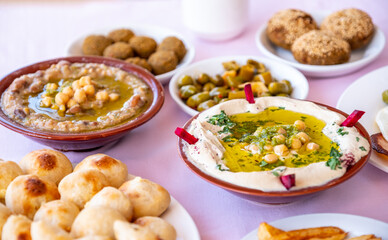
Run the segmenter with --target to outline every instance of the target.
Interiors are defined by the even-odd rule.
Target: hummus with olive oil
[[[280,175],[295,174],[295,186],[290,189],[293,190],[322,185],[345,174],[348,166],[352,165],[368,154],[370,150],[370,146],[367,140],[358,131],[355,127],[341,127],[340,124],[346,119],[342,115],[310,102],[280,97],[262,97],[257,99],[254,104],[250,104],[245,100],[240,99],[228,101],[201,113],[191,124],[187,130],[200,141],[192,145],[185,143],[183,150],[190,161],[207,174],[227,182],[244,187],[266,191],[287,191],[279,179]],[[271,148],[267,148],[265,144],[274,145],[278,144],[271,135],[271,131],[275,131],[280,128],[285,129],[284,133],[286,137],[283,145],[288,146],[290,150],[279,155],[278,161],[269,163],[265,161],[265,154],[275,154]],[[305,122],[307,127],[302,131],[309,135],[309,142],[318,142],[319,150],[310,150],[306,149],[307,142],[302,142],[302,146],[297,150],[293,149],[291,142],[298,133],[293,124],[296,119]],[[252,150],[251,146],[257,146],[256,150]]]

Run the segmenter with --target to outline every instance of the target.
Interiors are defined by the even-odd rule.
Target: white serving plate
[[[269,59],[252,56],[226,56],[222,57],[213,58],[194,63],[187,67],[179,70],[172,78],[169,85],[169,91],[174,101],[187,113],[192,116],[196,115],[199,112],[189,107],[180,99],[179,95],[178,80],[185,75],[188,75],[196,77],[202,73],[206,73],[213,76],[220,74],[224,71],[222,64],[224,62],[233,60],[240,64],[245,64],[248,59],[252,59],[262,63],[269,69],[273,77],[279,80],[285,79],[290,81],[294,89],[291,95],[292,98],[300,99],[304,99],[307,97],[309,88],[307,80],[302,73],[292,67],[286,65]]]
[[[271,222],[270,224],[277,228],[288,231],[297,229],[306,228],[328,226],[334,226],[339,227],[348,233],[347,237],[346,239],[366,234],[376,234],[374,235],[383,239],[388,239],[388,224],[377,220],[365,217],[347,214],[327,213],[319,213],[317,214],[311,214],[295,216],[282,219]],[[241,239],[244,240],[261,240],[257,238],[257,228]]]
[[[186,210],[175,198],[171,197],[171,202],[169,207],[165,213],[160,217],[173,225],[177,232],[177,240],[200,240],[200,236],[197,228],[193,220]]]
[[[349,114],[355,109],[365,111],[364,116],[360,119],[360,123],[364,126],[370,135],[380,132],[379,128],[375,121],[375,117],[378,111],[387,105],[382,101],[382,92],[388,88],[388,66],[386,66],[373,71],[363,76],[351,84],[341,95],[337,103],[337,108]],[[388,157],[373,150],[370,159],[370,163],[383,171],[388,172]]]
[[[136,35],[141,35],[148,36],[154,39],[158,44],[166,37],[171,36],[175,36],[183,41],[186,47],[187,51],[185,56],[178,65],[177,68],[169,72],[154,76],[163,84],[167,83],[177,70],[191,63],[194,58],[195,54],[195,50],[194,45],[183,36],[176,32],[172,30],[156,26],[148,25],[144,25],[132,24],[134,25],[119,26],[115,26],[110,28],[93,31],[86,34],[77,38],[68,46],[67,51],[67,56],[76,56],[83,55],[82,50],[82,45],[85,38],[90,35],[94,34],[98,34],[107,35],[111,31],[116,29],[125,28],[131,29]]]
[[[366,47],[352,51],[349,62],[335,65],[314,65],[302,64],[296,61],[290,51],[277,46],[270,42],[266,34],[266,30],[267,24],[259,28],[255,36],[255,42],[260,52],[266,56],[278,61],[288,64],[298,69],[308,76],[315,77],[332,77],[347,74],[357,70],[367,65],[377,58],[383,51],[385,44],[385,37],[383,32],[375,25],[375,33],[373,38],[369,44]],[[325,17],[330,14],[327,12],[319,12],[315,13],[311,13],[312,16],[319,25]]]

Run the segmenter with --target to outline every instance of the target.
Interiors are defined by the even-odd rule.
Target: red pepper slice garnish
[[[295,186],[295,174],[288,174],[290,175],[286,175],[280,176],[280,180],[281,182],[288,191],[291,187]]]
[[[175,134],[179,137],[184,140],[188,143],[190,144],[194,144],[199,140],[196,138],[185,130],[185,129],[177,127],[175,131]]]
[[[244,87],[244,88],[246,99],[250,104],[256,103],[255,102],[251,86],[251,84],[246,84]]]
[[[366,112],[358,110],[354,110],[345,120],[340,126],[351,127],[353,127],[363,115]]]

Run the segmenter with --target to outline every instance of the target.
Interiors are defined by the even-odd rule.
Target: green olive
[[[216,105],[217,103],[213,100],[208,100],[199,104],[197,110],[199,111],[203,111],[210,108],[211,107]]]
[[[382,98],[385,103],[388,104],[388,90],[385,90],[382,94]]]
[[[229,90],[224,87],[216,87],[212,89],[209,94],[210,94],[211,97],[226,98],[228,95]]]
[[[197,108],[197,106],[201,103],[210,99],[210,96],[208,92],[200,92],[188,98],[188,100],[186,102],[187,105],[192,108]]]
[[[214,78],[210,78],[210,81],[217,86],[222,86],[224,85],[224,81],[222,77],[220,75],[216,75]]]
[[[286,93],[288,92],[288,88],[287,84],[279,82],[274,82],[270,83],[268,87],[269,91],[272,95],[276,95],[280,93]]]
[[[205,73],[201,73],[199,77],[197,78],[197,82],[198,82],[203,85],[210,81],[210,79],[209,75]]]
[[[183,86],[189,85],[193,85],[194,81],[192,77],[187,75],[184,76],[178,80],[178,86],[179,88]]]
[[[206,83],[203,87],[203,91],[207,91],[210,92],[215,86],[215,84],[211,82]]]
[[[231,88],[237,88],[241,83],[242,85],[243,81],[241,77],[239,76],[234,77],[230,76],[227,76],[226,79],[226,85],[230,87]]]
[[[179,90],[179,95],[182,99],[186,99],[197,93],[198,93],[198,92],[197,88],[193,85],[184,85],[186,86],[182,86]]]
[[[203,90],[202,91],[203,87],[200,83],[199,83],[196,81],[195,80],[193,85],[196,87],[198,92],[202,92]]]
[[[261,94],[260,97],[263,97],[272,96],[269,92],[265,92]]]
[[[284,83],[288,86],[288,90],[287,94],[291,94],[293,90],[292,86],[290,82],[291,81],[285,80],[283,80],[279,82]]]
[[[286,93],[280,93],[275,96],[288,97],[290,96]]]
[[[257,69],[261,66],[260,65],[259,62],[256,61],[252,59],[248,59],[247,62],[247,64],[251,65]]]
[[[226,62],[222,63],[223,66],[226,71],[228,71],[232,70],[236,71],[240,68],[239,64],[234,61],[228,61],[230,62]]]
[[[243,82],[252,81],[255,71],[255,70],[254,66],[250,65],[243,65],[240,70],[239,75],[243,81]]]

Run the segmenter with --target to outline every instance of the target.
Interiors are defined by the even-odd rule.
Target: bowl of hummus
[[[255,99],[253,105],[242,99],[231,100],[215,106],[193,117],[185,124],[184,129],[198,140],[194,143],[190,144],[181,139],[178,140],[179,152],[181,157],[192,171],[209,182],[247,199],[262,203],[275,204],[286,203],[301,199],[340,184],[354,175],[365,165],[370,156],[370,139],[366,130],[358,123],[353,127],[345,127],[340,125],[348,115],[340,110],[322,104],[282,97],[263,97]]]
[[[131,130],[141,125],[152,118],[160,109],[164,101],[164,94],[161,84],[155,79],[153,75],[139,67],[117,60],[100,57],[66,57],[41,62],[19,69],[3,78],[0,82],[1,107],[0,112],[0,124],[31,139],[60,150],[82,150],[96,148],[118,139]]]

